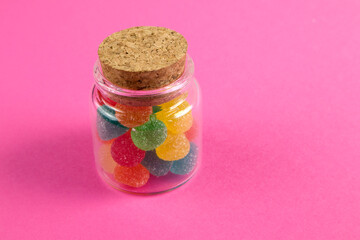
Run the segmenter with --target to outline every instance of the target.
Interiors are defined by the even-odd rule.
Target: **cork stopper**
[[[182,35],[172,30],[161,27],[142,26],[127,29],[117,32],[107,37],[100,45],[98,51],[99,58],[103,73],[106,79],[118,86],[123,88],[135,90],[148,90],[160,88],[172,83],[180,77],[184,71],[187,48],[187,41]]]

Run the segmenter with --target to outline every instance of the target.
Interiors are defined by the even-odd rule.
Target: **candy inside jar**
[[[193,75],[194,66],[191,58],[179,49],[178,56],[174,64],[159,66],[153,66],[153,70],[144,75],[144,71],[136,72],[135,68],[139,67],[140,57],[133,56],[137,51],[133,49],[117,49],[114,55],[114,42],[127,40],[141,48],[154,44],[160,39],[164,42],[163,34],[169,37],[173,37],[173,31],[149,27],[144,29],[140,27],[120,34],[122,37],[105,39],[99,49],[99,61],[96,62],[94,70],[95,84],[92,94],[92,119],[95,159],[98,172],[102,179],[116,189],[137,193],[157,193],[174,189],[186,182],[194,175],[201,161],[201,117],[200,94],[197,82]],[[124,56],[119,60],[118,55],[124,51],[131,55],[130,60]],[[158,35],[152,42],[144,40]],[[134,40],[131,36],[135,33],[138,38]],[[148,35],[150,30],[156,33]],[[174,40],[184,42],[182,38]],[[123,65],[118,63],[124,60]],[[147,44],[142,45],[143,40]],[[128,68],[133,65],[134,69]],[[113,62],[118,62],[114,66]],[[167,70],[162,72],[162,68]]]
[[[126,107],[117,108],[118,105],[112,106],[101,97],[101,92],[98,91],[95,93],[97,104],[103,104],[98,106],[97,112],[103,113],[106,112],[106,116],[103,114],[97,114],[96,119],[96,131],[98,136],[95,140],[96,149],[95,154],[99,170],[103,178],[110,182],[113,187],[134,192],[144,193],[165,191],[176,187],[186,181],[196,169],[199,159],[198,145],[200,144],[192,127],[195,121],[187,122],[194,117],[190,107],[188,112],[175,106],[180,104],[178,101],[186,102],[186,97],[177,98],[162,105],[158,105],[151,107],[152,111],[147,121],[140,125],[132,128],[128,128],[121,124],[116,116],[120,114],[125,115]],[[174,123],[185,126],[187,131],[174,133],[168,126]],[[143,111],[143,107],[138,107],[138,111]],[[135,111],[137,107],[132,107],[131,112]],[[183,117],[185,114],[192,117]],[[106,120],[106,124],[102,123]]]

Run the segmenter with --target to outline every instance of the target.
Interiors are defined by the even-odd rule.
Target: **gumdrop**
[[[192,107],[184,98],[184,94],[166,103],[160,105],[162,110],[156,113],[158,119],[164,122],[169,131],[175,134],[183,133],[187,131],[191,128],[193,120],[191,111]]]
[[[146,151],[153,150],[162,144],[165,140],[167,136],[167,129],[165,125],[162,121],[156,119],[155,115],[152,115],[150,120],[144,124],[138,127],[132,129],[131,133],[131,137],[134,144],[139,148]]]
[[[116,107],[117,110],[115,114],[116,117],[121,124],[129,128],[131,128],[139,126],[149,121],[149,118],[153,111],[152,107],[151,106],[147,107],[148,106],[139,107],[117,104]]]
[[[181,104],[181,103],[185,101],[188,95],[187,93],[184,93],[171,100],[167,102],[162,104],[159,106],[161,109],[163,108],[167,109],[165,108],[175,108]]]
[[[190,150],[188,154],[182,159],[175,161],[171,162],[173,163],[170,171],[175,174],[182,175],[184,175],[190,173],[195,167],[197,162],[198,152],[198,148],[195,144],[191,142],[190,145]]]
[[[149,172],[145,167],[140,164],[136,165],[138,166],[132,167],[126,167],[118,165],[115,168],[114,172],[114,176],[115,180],[121,183],[129,186],[138,188],[139,187],[143,186],[147,183],[150,176]]]
[[[100,146],[98,151],[97,154],[100,164],[104,171],[112,175],[117,164],[113,159],[111,155],[111,145],[113,141],[114,140],[107,142],[104,143]]]
[[[115,139],[111,146],[111,154],[115,162],[122,166],[129,167],[133,167],[137,165],[144,159],[145,155],[145,151],[144,151],[140,149],[135,146],[131,139],[130,132],[129,130],[127,133]]]
[[[161,111],[161,107],[159,106],[153,106],[152,109],[152,113],[154,114],[160,111]]]
[[[173,162],[169,161],[165,161],[158,158],[158,157],[154,151],[147,151],[144,159],[141,163],[152,175],[157,176],[163,176],[167,174],[170,170],[171,166],[172,166]]]
[[[156,149],[156,153],[159,158],[166,161],[172,161],[181,159],[185,157],[189,152],[190,148],[190,144],[188,140],[185,136],[184,134],[174,134],[168,133],[167,137],[164,143],[157,148]]]
[[[117,137],[120,136],[126,132],[129,129],[119,123],[115,116],[115,111],[110,107],[106,105],[103,105],[97,108],[97,117],[96,121],[97,129],[98,134],[101,140],[107,141]]]
[[[197,122],[194,120],[192,125],[190,129],[189,130],[185,132],[185,134],[188,140],[191,141],[195,139],[198,135],[199,130]]]
[[[115,106],[117,103],[109,98],[106,94],[102,94],[99,90],[97,90],[97,94],[96,95],[98,99],[99,102],[103,102],[107,105],[111,105],[109,106],[115,107]]]

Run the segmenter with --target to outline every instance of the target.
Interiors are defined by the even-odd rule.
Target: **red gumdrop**
[[[115,139],[111,147],[111,154],[115,162],[122,166],[129,167],[133,167],[137,165],[144,159],[145,155],[145,151],[142,150],[136,147],[132,141],[130,131],[128,131],[128,132]]]
[[[117,103],[106,96],[103,96],[104,101],[107,103],[109,104],[107,105],[110,105],[114,107],[115,107]]]
[[[189,141],[191,141],[195,139],[198,135],[198,130],[199,132],[197,122],[196,123],[195,118],[192,125],[192,126],[186,133],[185,131],[185,135]]]
[[[114,174],[115,180],[123,184],[133,187],[140,187],[144,185],[148,182],[150,175],[149,171],[143,166],[140,164],[136,165],[138,166],[132,167],[126,167],[118,165],[115,167]]]
[[[115,107],[117,103],[109,98],[105,95],[103,94],[98,90],[96,90],[96,95],[98,99],[96,100],[99,102],[100,106],[106,104],[104,105],[109,105],[113,107]]]

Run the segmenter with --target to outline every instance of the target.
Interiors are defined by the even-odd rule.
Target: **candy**
[[[111,154],[113,158],[119,165],[129,167],[133,167],[137,165],[144,159],[145,155],[145,151],[144,151],[140,149],[135,146],[131,139],[130,132],[129,130],[127,133],[115,139],[111,146]]]
[[[158,112],[161,111],[161,107],[159,106],[153,106],[152,108],[152,112],[153,114]]]
[[[116,104],[116,108],[117,110],[115,114],[116,117],[121,124],[127,127],[131,128],[139,126],[149,121],[149,118],[153,111],[152,107],[141,107],[129,106],[120,104]]]
[[[184,94],[166,103],[160,105],[162,110],[156,113],[158,119],[164,122],[169,131],[175,134],[183,133],[187,131],[191,128],[193,120],[191,110],[192,106],[184,99]]]
[[[115,117],[115,111],[110,107],[106,105],[101,105],[103,106],[98,107],[97,112],[97,120],[96,118],[97,131],[100,138],[105,141],[110,140],[119,136],[120,136],[125,133],[128,129],[119,123]]]
[[[98,153],[97,151],[99,161],[101,166],[105,172],[110,173],[108,174],[113,174],[115,168],[117,164],[113,159],[111,155],[111,145],[113,141],[114,140],[107,142],[106,142],[102,144],[99,148]]]
[[[175,98],[170,101],[167,102],[160,105],[159,107],[162,108],[166,109],[167,108],[175,108],[181,104],[183,102],[184,102],[188,95],[187,93],[184,93]]]
[[[192,125],[190,129],[189,130],[185,132],[185,134],[188,140],[191,141],[195,139],[198,135],[198,131],[199,131],[197,122],[194,120]]]
[[[151,115],[150,120],[144,124],[138,127],[132,129],[131,133],[131,137],[134,144],[139,148],[146,151],[153,150],[157,147],[161,145],[165,140],[167,135],[167,129],[165,125],[162,121],[157,120],[155,115]]]
[[[175,174],[182,175],[184,175],[190,173],[194,168],[196,166],[198,154],[198,148],[195,144],[191,142],[190,145],[190,150],[188,154],[182,159],[175,161],[171,162],[173,163],[170,171]]]
[[[115,180],[121,183],[129,186],[138,188],[144,185],[148,182],[150,175],[149,171],[143,166],[140,164],[134,167],[126,167],[118,165],[116,167],[114,171],[114,176]]]
[[[147,151],[144,159],[141,163],[152,175],[157,176],[163,176],[167,174],[169,172],[173,162],[169,161],[165,161],[158,158],[158,157],[154,151]]]
[[[190,144],[188,140],[185,136],[184,134],[174,134],[168,133],[167,137],[164,143],[157,148],[156,149],[156,153],[159,158],[163,160],[170,161],[178,160],[184,158],[189,152],[190,148]]]
[[[102,102],[106,104],[107,105],[111,105],[109,106],[115,107],[115,106],[117,103],[109,98],[106,94],[102,94],[99,90],[97,90],[96,97],[99,99],[96,99],[100,102]]]

